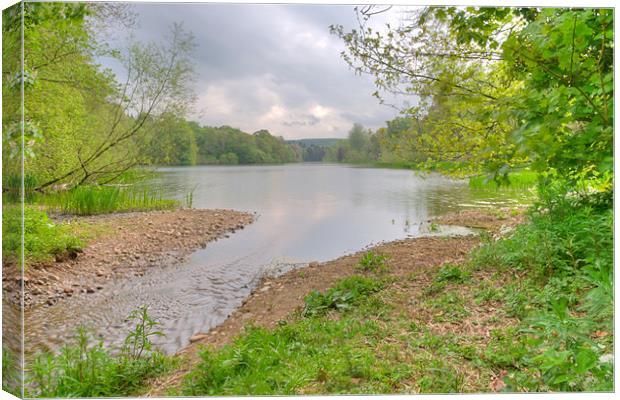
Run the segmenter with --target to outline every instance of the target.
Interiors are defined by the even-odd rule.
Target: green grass
[[[21,396],[21,384],[20,386],[21,376],[19,362],[15,354],[12,353],[7,347],[3,345],[2,350],[2,390],[17,396]]]
[[[180,205],[177,201],[164,198],[162,193],[158,190],[146,187],[124,186],[80,186],[68,191],[53,193],[45,196],[40,200],[49,210],[63,214],[80,215],[90,215],[120,212],[170,209]]]
[[[469,187],[473,189],[491,189],[514,190],[522,190],[534,188],[538,182],[538,174],[531,171],[524,170],[510,173],[505,181],[497,181],[483,175],[474,176],[469,178]]]
[[[71,228],[62,224],[56,224],[48,218],[47,213],[27,205],[24,209],[24,253],[27,264],[34,261],[43,261],[64,253],[74,253],[81,250],[82,240],[72,232]],[[3,227],[2,247],[4,259],[16,262],[20,258],[21,240],[21,208],[17,206],[5,206],[2,213]]]
[[[379,315],[388,307],[376,297],[384,285],[383,281],[354,275],[341,281],[321,295],[327,300],[334,298],[335,293],[354,292],[346,307],[331,306],[326,308],[323,301],[317,302],[314,294],[306,297],[306,309],[322,310],[315,313],[304,313],[292,322],[283,322],[274,330],[251,327],[232,344],[217,350],[205,349],[200,353],[201,361],[186,378],[182,395],[285,395],[309,393],[374,393],[391,391],[392,386],[409,373],[409,366],[392,364],[381,357],[382,339],[387,333],[380,323],[369,317]],[[386,347],[385,352],[392,351]]]
[[[383,273],[387,272],[389,269],[387,262],[387,257],[384,255],[376,254],[371,251],[367,251],[362,257],[360,261],[357,266],[357,269],[364,272]]]
[[[74,342],[63,347],[59,353],[41,353],[36,357],[27,374],[27,397],[123,397],[135,395],[143,388],[147,380],[170,370],[176,365],[176,360],[152,349],[151,337],[158,335],[156,329],[157,323],[148,316],[146,307],[142,307],[127,317],[135,322],[135,329],[127,337],[120,351],[115,353],[110,349],[104,348],[100,342],[90,346],[92,339],[84,329],[80,328]]]

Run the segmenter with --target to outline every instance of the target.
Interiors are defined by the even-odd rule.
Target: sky
[[[188,118],[210,126],[230,125],[249,133],[264,129],[287,139],[335,137],[345,137],[354,123],[360,123],[368,128],[377,129],[397,115],[396,109],[379,103],[371,94],[376,90],[371,76],[355,74],[339,55],[345,47],[339,38],[329,33],[330,24],[340,24],[347,28],[356,27],[354,5],[315,5],[203,4],[150,4],[134,4],[138,24],[135,34],[137,39],[143,41],[161,41],[173,22],[182,22],[185,29],[191,31],[196,39],[195,61],[196,81],[194,89],[198,100]],[[393,10],[377,18],[377,24],[397,20],[399,13]]]

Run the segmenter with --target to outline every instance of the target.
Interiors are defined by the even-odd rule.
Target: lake
[[[150,313],[162,323],[162,331],[167,335],[156,342],[166,353],[173,353],[188,344],[191,336],[221,324],[246,298],[264,274],[276,275],[292,268],[302,267],[313,261],[324,261],[357,251],[379,242],[431,234],[428,223],[430,218],[450,212],[470,208],[511,206],[526,203],[531,194],[527,192],[471,190],[466,180],[454,180],[435,174],[421,175],[409,170],[362,168],[343,165],[315,164],[291,164],[262,166],[208,166],[159,168],[161,174],[150,183],[159,187],[169,196],[184,202],[188,193],[193,191],[193,208],[224,208],[255,212],[257,220],[244,229],[195,252],[182,265],[163,265],[140,277],[132,277],[114,282],[95,294],[74,296],[54,306],[32,310],[26,314],[27,347],[56,348],[81,324],[94,328],[108,344],[119,344],[129,328],[125,320],[130,311],[144,304],[148,304]],[[446,228],[438,233],[467,233],[464,229]],[[42,338],[35,332],[45,332]]]

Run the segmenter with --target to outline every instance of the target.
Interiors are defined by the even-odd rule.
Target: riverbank
[[[160,396],[168,394],[187,394],[181,388],[184,378],[200,361],[201,348],[219,349],[233,342],[246,331],[246,327],[261,327],[272,330],[284,324],[296,321],[304,307],[306,296],[313,291],[324,292],[343,279],[359,274],[360,259],[369,251],[365,250],[324,263],[311,263],[307,268],[291,271],[277,278],[265,278],[244,304],[221,325],[209,332],[198,333],[192,337],[190,345],[178,353],[181,368],[171,374],[156,380],[148,391],[147,396]],[[470,235],[462,237],[429,237],[400,240],[378,245],[370,249],[371,253],[385,256],[388,270],[385,276],[390,280],[389,292],[396,295],[401,299],[414,298],[423,295],[425,288],[431,285],[439,269],[445,264],[456,265],[463,262],[471,250],[480,244],[479,236]],[[495,236],[508,232],[525,219],[521,211],[498,210],[494,211],[465,211],[434,220],[439,224],[456,225],[485,229]],[[469,319],[451,324],[439,324],[436,329],[472,329],[474,322],[480,325],[476,329],[484,334],[487,341],[490,337],[489,332],[497,326],[505,323],[504,319],[494,319],[494,313],[489,305],[482,305],[474,314],[475,322]],[[421,310],[411,309],[412,304],[395,305],[394,311],[418,314]],[[297,393],[327,393],[317,389]],[[427,314],[424,318],[433,318],[432,314]]]
[[[37,305],[50,305],[79,293],[90,294],[102,289],[107,282],[119,277],[144,275],[153,266],[177,263],[193,251],[243,228],[254,220],[254,214],[224,209],[199,210],[195,209],[178,209],[180,210],[142,212],[56,219],[80,236],[85,237],[86,244],[82,249],[57,256],[55,260],[28,264],[24,278],[25,294],[25,304],[27,308]],[[3,276],[3,288],[5,299],[18,305],[21,279],[16,268],[8,265]]]

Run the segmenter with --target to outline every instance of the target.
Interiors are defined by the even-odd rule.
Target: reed
[[[474,176],[469,178],[469,187],[473,189],[492,189],[523,190],[535,187],[538,181],[538,174],[534,172],[526,170],[514,172],[508,175],[507,181],[499,183],[498,182],[483,175]]]
[[[99,186],[90,185],[77,187],[68,191],[58,192],[44,196],[41,200],[48,210],[62,214],[83,215],[92,215],[119,212],[139,211],[169,209],[179,206],[178,201],[164,198],[162,191],[151,187],[138,186],[103,185]]]

